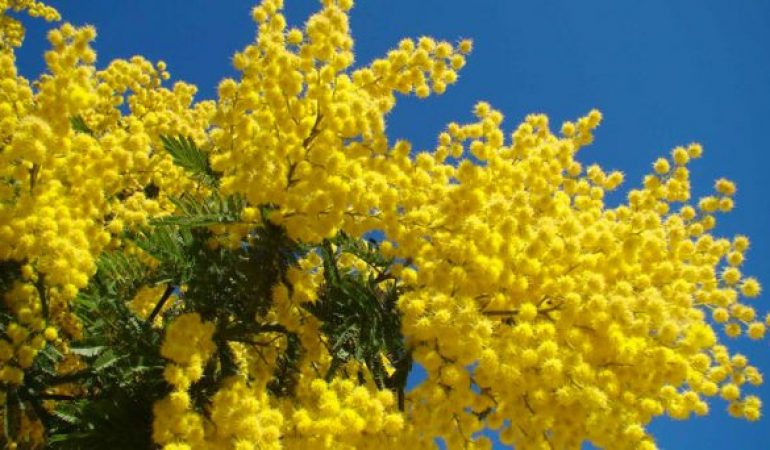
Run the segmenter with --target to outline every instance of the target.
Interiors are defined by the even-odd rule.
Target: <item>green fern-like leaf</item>
[[[214,225],[238,222],[246,202],[238,195],[223,197],[215,193],[202,201],[190,195],[184,195],[170,200],[177,206],[179,214],[156,218],[151,221],[153,225],[167,226],[171,225],[188,228],[204,227]]]
[[[176,227],[154,227],[148,230],[129,237],[137,246],[158,260],[160,264],[154,275],[155,282],[167,282],[184,283],[189,276],[192,264],[189,258],[188,251],[195,239],[192,232],[188,229]]]
[[[389,267],[392,262],[379,254],[375,244],[365,242],[340,234],[332,240],[327,240],[318,248],[323,259],[325,281],[316,303],[304,305],[307,310],[322,322],[321,329],[328,339],[332,360],[326,375],[326,380],[331,380],[347,361],[354,359],[364,364],[368,369],[374,381],[381,388],[386,387],[398,393],[399,406],[403,407],[403,395],[407,374],[411,366],[411,358],[402,335],[400,314],[396,304],[401,289],[390,283],[382,283],[390,277]],[[338,266],[338,257],[343,253],[354,253],[376,270],[377,274],[371,278],[356,270]],[[381,360],[383,355],[394,365],[395,373],[389,374]],[[335,250],[331,243],[338,245]]]
[[[118,283],[127,283],[133,280],[138,280],[144,277],[148,269],[137,257],[128,255],[123,252],[106,252],[101,255],[97,261],[97,268],[103,274],[103,278]]]
[[[161,135],[160,138],[163,144],[164,149],[170,154],[175,164],[183,168],[189,172],[193,178],[210,187],[216,187],[218,184],[218,175],[211,167],[207,154],[203,151],[199,149],[191,137],[179,136],[175,138]]]

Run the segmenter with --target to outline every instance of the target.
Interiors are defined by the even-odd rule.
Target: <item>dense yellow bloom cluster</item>
[[[414,154],[408,142],[387,140],[385,115],[394,108],[397,94],[438,95],[455,82],[472,45],[423,38],[402,40],[386,57],[352,71],[354,57],[347,12],[353,0],[325,0],[303,29],[288,28],[280,0],[265,0],[252,11],[259,31],[257,40],[232,58],[242,78],[221,81],[217,101],[194,102],[195,87],[180,82],[165,88],[166,66],[137,57],[95,70],[94,29],[65,24],[49,34],[48,72],[33,86],[17,73],[13,48],[21,43],[20,25],[2,12],[10,8],[55,20],[57,13],[33,1],[0,1],[0,260],[21,261],[23,278],[3,298],[15,319],[0,342],[0,385],[19,385],[44,342],[78,338],[80,328],[69,305],[95,272],[95,260],[103,250],[125,247],[120,233],[146,224],[149,218],[175,213],[171,197],[185,193],[201,197],[209,189],[188,175],[162,150],[161,135],[188,135],[209,155],[213,170],[221,174],[221,194],[241,194],[248,202],[240,225],[213,230],[232,232],[230,244],[238,248],[265,203],[275,206],[267,218],[299,242],[318,242],[342,231],[357,238],[375,230],[385,234],[381,252],[396,259],[404,337],[415,361],[427,370],[427,378],[407,394],[401,411],[391,391],[377,388],[363,366],[353,363],[332,380],[323,380],[332,358],[318,322],[302,306],[315,303],[324,276],[320,257],[312,252],[288,273],[291,287],[278,284],[267,319],[298,335],[303,349],[296,394],[278,399],[265,389],[285,340],[266,333],[252,346],[241,342],[231,347],[243,373],[228,380],[205,407],[193,404],[190,389],[215,351],[214,326],[195,313],[183,313],[167,326],[160,352],[170,361],[163,374],[172,390],[154,406],[153,439],[165,449],[434,448],[439,437],[451,448],[491,448],[479,430],[499,430],[502,441],[519,449],[578,448],[585,439],[605,448],[656,449],[645,427],[658,415],[681,419],[709,413],[709,397],[722,397],[732,415],[757,421],[762,403],[745,389],[763,382],[758,369],[720,343],[714,326],[723,326],[726,335],[762,339],[769,325],[745,299],[760,295],[760,282],[740,272],[750,242],[744,235],[729,239],[712,236],[717,214],[732,210],[736,185],[726,179],[717,180],[714,194],[695,201],[691,197],[688,163],[703,153],[698,144],[675,148],[669,157],[657,160],[639,188],[629,191],[625,205],[606,207],[603,196],[624,182],[623,174],[580,164],[576,153],[590,142],[603,116],[595,110],[552,133],[545,115],[531,115],[508,136],[501,126],[503,115],[484,102],[476,104],[473,123],[448,125],[433,151]],[[141,289],[130,307],[146,318],[163,290],[159,287]],[[366,263],[348,255],[340,263],[366,273]]]
[[[24,11],[32,17],[41,17],[48,21],[60,20],[59,13],[53,8],[39,1],[31,0],[2,0],[0,3],[0,51],[4,51],[10,48],[17,47],[21,45],[24,38],[25,30],[22,24],[16,19],[7,15],[8,10],[16,12]]]
[[[236,377],[228,380],[225,384],[214,396],[211,403],[210,416],[211,424],[205,423],[202,417],[191,409],[191,399],[186,391],[175,391],[166,398],[156,403],[154,410],[155,421],[153,426],[154,432],[153,437],[156,442],[164,445],[164,450],[187,450],[200,448],[246,450],[264,449],[269,450],[281,450],[281,427],[284,418],[277,410],[270,408],[264,391],[257,392],[247,386],[243,380]]]
[[[212,338],[215,329],[212,323],[203,321],[198,313],[189,313],[178,316],[168,327],[160,349],[161,355],[171,361],[164,370],[164,378],[173,388],[172,392],[165,398],[155,403],[153,410],[153,440],[159,444],[166,444],[164,448],[175,449],[194,448],[184,443],[189,443],[196,448],[202,448],[205,442],[205,434],[203,428],[203,420],[193,409],[188,391],[191,385],[202,377],[205,365],[216,348]]]
[[[283,412],[289,423],[284,435],[284,448],[297,450],[307,448],[330,449],[349,449],[400,448],[421,448],[430,437],[420,436],[420,430],[406,425],[402,414],[394,409],[395,398],[390,391],[380,391],[364,386],[358,386],[351,380],[338,380],[328,383],[321,379],[312,379],[302,384],[298,389],[297,398],[301,406],[297,407],[296,403],[284,405]],[[379,436],[377,440],[371,439],[371,435]]]
[[[304,33],[298,30],[287,32],[285,18],[279,12],[280,2],[265,2],[253,11],[259,25],[259,41],[234,56],[234,64],[243,74],[241,81],[225,80],[220,84],[218,108],[214,118],[212,165],[223,174],[222,190],[226,193],[241,192],[253,204],[274,203],[282,206],[273,220],[286,226],[292,236],[305,241],[316,241],[344,228],[361,232],[378,226],[372,208],[395,209],[396,190],[388,186],[387,147],[384,116],[394,105],[396,92],[426,95],[432,91],[438,93],[458,78],[454,70],[464,65],[464,57],[451,44],[424,38],[417,43],[407,39],[385,59],[377,60],[367,67],[349,73],[345,70],[353,63],[352,42],[348,28],[348,18],[342,6],[329,1],[323,10],[309,19]],[[408,149],[402,146],[401,157],[408,161]]]
[[[215,345],[212,339],[214,328],[213,324],[209,322],[203,322],[197,313],[188,313],[180,316],[167,328],[166,335],[160,350],[161,355],[173,362],[166,369],[164,375],[169,384],[182,389],[201,378],[205,364],[215,350]]]
[[[747,238],[717,239],[705,233],[715,225],[714,211],[729,210],[734,187],[723,179],[716,184],[719,195],[702,199],[697,210],[689,205],[688,160],[701,154],[699,145],[674,149],[671,160],[659,159],[643,188],[630,191],[627,204],[608,210],[601,201],[606,191],[616,187],[623,174],[605,172],[596,165],[583,169],[573,157],[581,145],[591,141],[591,133],[602,117],[596,112],[562,127],[565,138],[550,133],[546,116],[532,115],[513,133],[511,145],[500,145],[499,114],[482,103],[476,107],[479,123],[450,127],[439,149],[464,144],[484,165],[463,161],[457,168],[441,166],[458,181],[431,195],[406,214],[424,214],[422,227],[400,225],[387,235],[406,235],[392,251],[401,257],[412,257],[417,270],[405,269],[416,289],[401,298],[406,332],[417,344],[415,358],[429,371],[429,379],[410,395],[418,406],[414,415],[437,427],[447,420],[446,405],[454,406],[452,413],[468,421],[464,428],[474,432],[486,425],[501,430],[501,439],[520,448],[575,448],[586,437],[601,446],[616,448],[654,448],[643,428],[652,417],[665,413],[680,419],[709,412],[705,397],[720,394],[732,404],[730,409],[756,420],[758,399],[740,396],[740,384],[761,381],[754,367],[734,364],[707,319],[707,310],[721,311],[719,319],[728,323],[726,333],[739,334],[744,326],[761,338],[765,326],[755,318],[754,308],[742,304],[739,297],[759,294],[757,280],[742,277],[738,269],[748,245]],[[468,411],[491,411],[483,423]],[[686,202],[678,211],[671,210],[672,202]]]

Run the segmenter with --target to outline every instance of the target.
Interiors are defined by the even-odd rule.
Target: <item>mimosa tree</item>
[[[50,31],[45,73],[33,82],[19,75],[15,60],[24,36],[17,12],[59,21],[57,11],[33,0],[0,0],[0,361],[0,407],[4,421],[2,438],[8,448],[315,449],[436,449],[438,439],[451,449],[489,449],[488,430],[516,449],[576,449],[585,441],[613,449],[656,449],[645,427],[662,414],[681,420],[726,405],[731,415],[757,421],[761,401],[748,393],[763,380],[757,368],[723,344],[718,332],[762,340],[767,325],[750,304],[760,293],[760,283],[740,272],[749,239],[715,237],[716,216],[732,209],[735,184],[720,178],[712,196],[691,199],[688,163],[703,153],[699,144],[682,145],[654,163],[653,170],[619,207],[606,207],[603,195],[623,184],[623,173],[580,164],[577,151],[591,143],[602,116],[595,110],[553,132],[545,115],[531,114],[511,133],[501,128],[502,113],[480,101],[470,123],[449,123],[432,151],[415,153],[408,142],[388,140],[386,120],[400,95],[437,96],[457,81],[472,43],[404,39],[384,57],[356,67],[347,16],[353,0],[326,0],[302,28],[288,28],[280,0],[265,0],[252,10],[258,38],[232,57],[240,77],[221,81],[216,100],[195,101],[196,87],[171,80],[165,64],[135,57],[96,67],[95,29],[64,24]],[[426,370],[426,377],[409,390],[405,381],[417,364]]]

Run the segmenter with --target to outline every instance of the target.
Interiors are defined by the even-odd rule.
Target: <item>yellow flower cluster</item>
[[[18,47],[22,44],[25,34],[25,30],[22,24],[16,19],[7,15],[9,11],[17,12],[24,11],[32,17],[40,17],[48,21],[53,21],[60,20],[60,16],[57,10],[39,1],[31,0],[0,0],[0,52],[6,51],[14,47]]]
[[[37,297],[36,287],[31,284],[16,282],[11,290],[7,292],[5,298],[7,303],[21,306],[11,309],[16,313],[17,321],[9,323],[4,332],[8,340],[0,340],[0,382],[12,385],[20,385],[24,379],[24,370],[31,366],[37,353],[45,346],[46,340],[42,332],[45,328],[45,321],[26,306],[25,299]]]
[[[739,300],[760,293],[755,279],[742,279],[738,267],[749,244],[744,236],[731,241],[706,234],[715,224],[714,212],[730,210],[734,186],[725,180],[717,182],[718,196],[705,197],[696,209],[686,204],[690,200],[688,161],[701,155],[700,145],[673,149],[671,161],[662,158],[655,163],[655,173],[645,178],[643,188],[630,191],[627,204],[609,210],[603,203],[604,192],[615,188],[623,178],[619,172],[605,173],[598,165],[584,169],[573,157],[579,148],[592,140],[592,131],[602,119],[598,111],[562,127],[564,138],[550,133],[546,116],[532,115],[513,133],[510,145],[501,144],[500,114],[482,103],[475,107],[479,122],[464,126],[450,125],[435,154],[469,151],[482,165],[465,160],[457,167],[441,166],[456,182],[435,190],[435,177],[421,189],[426,197],[404,213],[423,219],[416,227],[401,223],[393,230],[383,227],[394,238],[393,255],[412,258],[414,268],[404,268],[402,278],[416,288],[401,298],[405,333],[416,346],[415,359],[428,370],[428,380],[411,393],[415,418],[431,429],[448,427],[447,408],[460,420],[466,436],[485,427],[501,430],[501,440],[518,448],[577,448],[584,439],[611,448],[655,448],[644,428],[652,418],[665,413],[678,419],[709,412],[705,398],[719,394],[730,403],[730,410],[751,420],[758,419],[758,398],[740,396],[740,384],[761,382],[758,371],[741,358],[743,366],[732,364],[727,349],[719,344],[706,312],[713,309],[738,335],[745,324],[758,339],[764,332],[764,325],[755,319],[754,309]],[[670,209],[674,202],[685,202],[678,212]]]
[[[438,93],[457,79],[455,69],[465,64],[461,51],[448,43],[424,38],[417,43],[406,40],[386,58],[349,74],[345,70],[353,63],[352,46],[344,4],[326,1],[324,8],[308,20],[305,31],[286,31],[286,20],[280,12],[281,1],[265,1],[253,11],[260,29],[258,41],[233,57],[234,66],[243,73],[240,82],[229,79],[220,83],[218,108],[213,120],[216,127],[210,134],[215,146],[211,155],[213,168],[223,173],[222,188],[223,193],[241,192],[254,205],[273,203],[282,206],[270,219],[286,226],[292,236],[305,241],[315,241],[334,235],[342,226],[359,232],[377,226],[371,211],[384,201],[378,198],[388,188],[387,173],[382,173],[387,151],[384,116],[394,105],[396,92],[426,95],[432,91]],[[396,198],[395,189],[389,197]]]
[[[233,377],[225,381],[222,387],[212,398],[209,417],[211,422],[205,422],[202,416],[192,409],[189,394],[185,391],[174,391],[169,396],[155,404],[154,411],[153,438],[165,450],[215,449],[230,450],[277,450],[281,449],[281,428],[283,417],[280,412],[268,406],[265,391],[257,392],[247,386],[242,378]]]
[[[168,325],[160,351],[161,355],[171,361],[164,370],[164,378],[173,387],[173,391],[153,405],[153,440],[167,449],[177,449],[204,448],[205,433],[203,427],[203,418],[193,410],[188,391],[192,383],[198,381],[203,375],[204,366],[216,349],[212,337],[215,331],[212,323],[203,321],[198,313],[186,313],[177,317]]]
[[[547,116],[532,114],[509,135],[501,127],[503,115],[484,101],[476,104],[473,123],[449,123],[433,151],[414,154],[408,141],[389,142],[384,121],[400,94],[438,95],[457,80],[472,42],[405,39],[384,57],[355,70],[348,14],[352,0],[325,0],[303,29],[288,28],[280,0],[265,0],[252,11],[259,38],[232,58],[241,78],[221,81],[216,102],[194,102],[195,87],[181,82],[166,89],[167,66],[138,57],[111,62],[104,71],[95,69],[94,29],[66,24],[49,34],[48,71],[33,85],[17,73],[14,51],[22,36],[18,23],[0,14],[0,260],[20,261],[23,275],[3,297],[14,319],[0,342],[0,384],[18,386],[45,342],[79,337],[80,329],[69,304],[96,271],[96,258],[106,249],[131,248],[119,235],[177,210],[170,198],[186,193],[200,198],[211,191],[174,164],[163,148],[161,136],[188,136],[209,155],[223,195],[240,194],[249,202],[238,225],[213,228],[221,243],[238,248],[259,218],[259,206],[275,205],[268,218],[299,242],[316,243],[341,231],[358,238],[375,231],[384,235],[381,251],[398,262],[392,272],[404,293],[399,299],[405,341],[416,362],[427,370],[427,378],[407,394],[401,412],[391,391],[378,389],[363,365],[352,362],[332,380],[323,380],[333,357],[319,322],[302,307],[315,302],[323,282],[322,258],[310,252],[272,292],[273,305],[264,319],[297,334],[303,348],[295,395],[278,398],[265,389],[286,341],[265,333],[255,345],[231,345],[243,374],[228,380],[203,409],[193,406],[189,390],[214,352],[214,326],[195,313],[184,313],[168,324],[160,351],[170,362],[163,373],[173,391],[154,405],[153,440],[165,449],[230,448],[433,448],[438,437],[451,449],[492,447],[480,430],[498,430],[502,441],[519,449],[578,448],[585,439],[606,448],[655,449],[645,426],[663,414],[678,419],[709,413],[709,397],[722,397],[732,415],[757,421],[762,402],[745,391],[763,381],[759,369],[718,341],[717,324],[729,335],[763,339],[769,324],[747,300],[761,294],[760,282],[740,272],[750,242],[744,235],[729,239],[712,236],[718,214],[732,210],[736,185],[725,179],[717,180],[714,194],[695,201],[691,198],[689,162],[703,154],[698,144],[674,148],[669,157],[657,160],[639,188],[630,190],[625,204],[607,208],[603,197],[623,183],[623,173],[580,164],[576,152],[591,143],[602,116],[595,110],[552,133]],[[0,12],[19,8],[53,20],[57,15],[37,2],[0,0]],[[144,288],[131,305],[143,317],[160,296],[160,288]],[[345,255],[339,263],[366,273],[366,263]]]
[[[217,392],[212,400],[210,417],[215,429],[208,448],[215,448],[242,450],[254,450],[258,449],[273,450],[278,450],[282,448],[280,440],[283,417],[280,412],[269,407],[266,392],[262,390],[256,392],[248,387],[242,379],[231,379],[226,382],[224,387]]]
[[[169,384],[181,389],[186,389],[192,383],[201,378],[204,365],[214,352],[216,347],[212,339],[214,332],[214,324],[202,321],[200,315],[196,313],[187,313],[179,316],[167,327],[165,337],[160,349],[161,355],[173,362],[166,367],[164,375]]]
[[[433,445],[430,437],[420,435],[421,430],[406,426],[404,416],[395,408],[395,399],[391,391],[380,391],[370,386],[358,386],[351,380],[334,380],[330,384],[321,379],[307,379],[299,387],[296,395],[298,402],[294,401],[284,404],[282,410],[288,424],[283,431],[284,440],[283,447],[288,450],[312,449],[351,449],[398,448],[429,448]],[[370,437],[377,436],[377,440]]]

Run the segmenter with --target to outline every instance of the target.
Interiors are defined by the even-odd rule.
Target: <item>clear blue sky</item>
[[[474,38],[475,49],[458,82],[442,96],[423,101],[405,98],[388,120],[390,137],[411,139],[420,148],[430,148],[446,122],[470,120],[472,104],[486,99],[506,114],[506,125],[510,130],[529,112],[545,112],[556,125],[597,107],[606,115],[594,145],[581,152],[581,158],[627,172],[627,187],[637,184],[657,156],[666,154],[673,146],[698,141],[705,145],[705,157],[693,164],[696,193],[708,193],[715,179],[724,175],[738,182],[737,209],[719,222],[717,234],[731,236],[739,231],[754,238],[745,270],[765,281],[770,293],[770,228],[768,132],[770,128],[770,2],[758,0],[710,1],[556,1],[360,0],[351,14],[359,64],[383,54],[402,37],[428,35],[445,39]],[[233,73],[229,57],[255,37],[249,14],[253,1],[177,0],[50,0],[71,23],[96,25],[99,35],[96,45],[102,64],[113,58],[141,54],[153,60],[166,59],[173,78],[192,82],[200,86],[200,98],[211,98],[218,80]],[[770,418],[752,424],[727,417],[722,401],[714,400],[711,416],[677,424],[662,418],[651,426],[662,449],[719,449],[756,450],[770,448]],[[36,75],[42,68],[45,25],[32,21],[19,61],[25,74]],[[735,345],[770,377],[768,343],[741,343]],[[286,0],[288,20],[300,25],[319,3],[313,0]],[[770,388],[756,390],[770,406]],[[760,310],[767,311],[769,296],[765,294]]]

